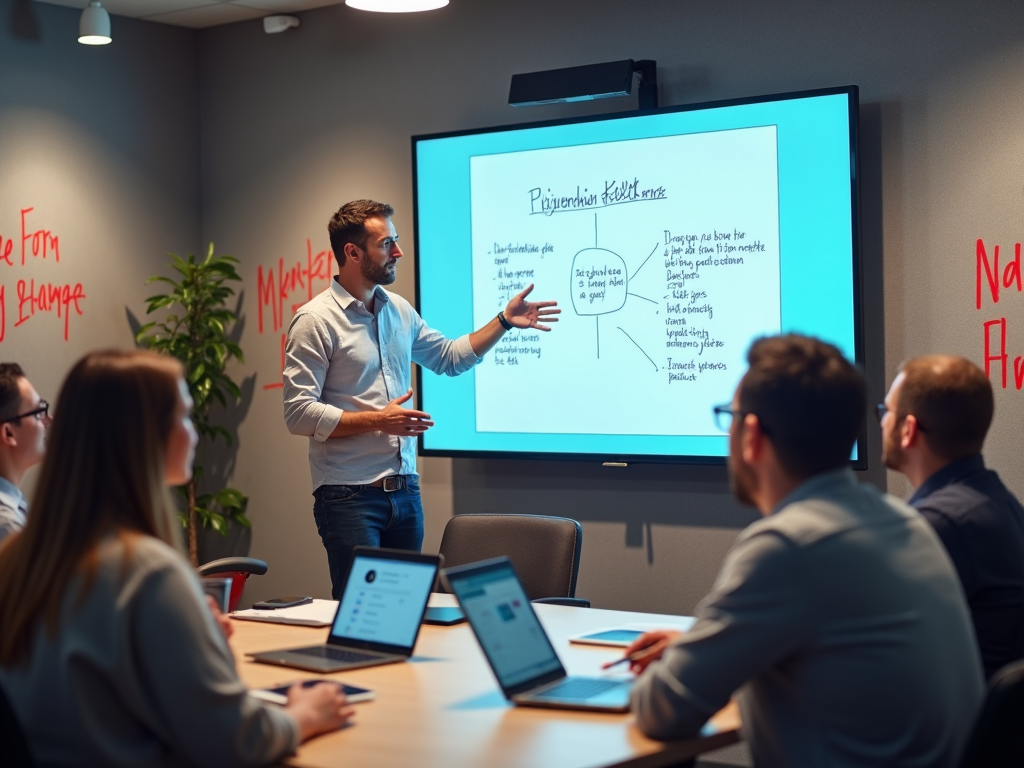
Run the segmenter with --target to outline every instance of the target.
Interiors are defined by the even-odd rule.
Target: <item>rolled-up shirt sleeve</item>
[[[807,624],[804,605],[796,585],[799,581],[792,543],[772,534],[759,534],[737,544],[728,557],[712,592],[697,608],[697,623],[641,675],[633,688],[631,704],[639,728],[649,737],[664,740],[687,738],[697,735],[706,721],[726,704],[738,688],[795,649],[802,642]]]
[[[285,350],[285,368],[283,374],[284,389],[283,394],[284,416],[287,427],[292,434],[310,437],[321,442],[327,440],[341,421],[342,409],[322,401],[321,397],[330,360],[336,345],[327,327],[312,314],[300,313],[293,318],[288,331]]]
[[[447,338],[443,334],[427,325],[418,314],[414,313],[412,356],[413,361],[435,373],[450,376],[456,376],[469,370],[482,360],[474,351],[467,334],[454,339]]]

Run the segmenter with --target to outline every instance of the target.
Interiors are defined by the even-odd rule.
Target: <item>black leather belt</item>
[[[387,493],[406,488],[406,477],[402,475],[391,475],[380,479],[370,484],[371,486],[380,488]]]

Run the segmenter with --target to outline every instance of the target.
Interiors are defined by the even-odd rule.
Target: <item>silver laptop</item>
[[[628,710],[631,682],[605,678],[568,677],[546,633],[536,616],[510,561],[503,557],[445,570],[444,577],[458,600],[505,696],[515,704],[544,707],[621,712]]]
[[[411,656],[441,561],[440,555],[425,555],[408,551],[363,547],[356,547],[346,584],[326,644],[251,654],[254,661],[325,673],[404,661]]]

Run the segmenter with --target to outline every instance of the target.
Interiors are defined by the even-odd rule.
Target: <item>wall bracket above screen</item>
[[[513,106],[532,106],[544,104],[564,103],[625,96],[631,96],[634,74],[639,74],[638,96],[640,110],[656,109],[658,105],[657,91],[656,62],[652,60],[626,60],[514,75],[512,76],[508,103]]]

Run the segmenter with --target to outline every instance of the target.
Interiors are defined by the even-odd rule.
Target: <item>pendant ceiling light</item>
[[[449,0],[345,0],[345,4],[356,9],[368,11],[394,13],[417,12],[437,9],[448,5]]]
[[[93,1],[84,9],[80,19],[78,42],[87,45],[103,45],[111,43],[111,24],[108,12],[102,7],[100,2]]]

